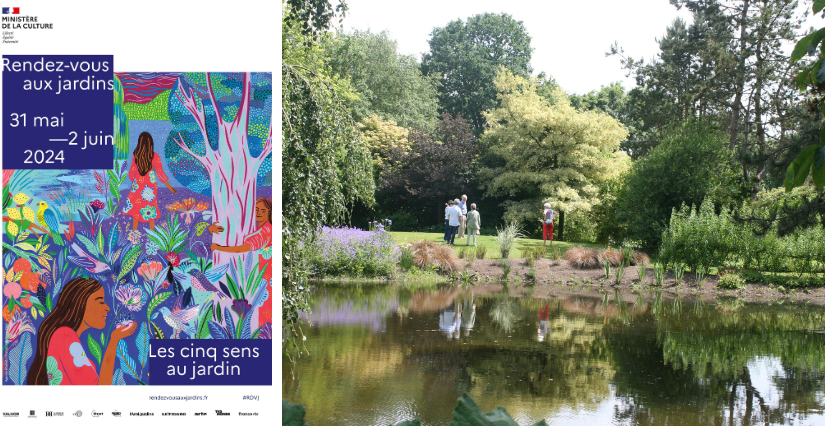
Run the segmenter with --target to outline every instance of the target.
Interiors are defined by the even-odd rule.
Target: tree
[[[212,235],[212,242],[226,246],[242,245],[244,237],[254,232],[256,228],[254,211],[257,185],[271,185],[272,117],[272,86],[271,73],[186,73],[180,76],[172,91],[168,107],[173,129],[166,142],[166,157],[171,170],[181,184],[197,192],[211,195],[213,221],[221,224],[226,231]],[[213,255],[213,262],[218,265],[227,263],[238,255],[215,251]]]
[[[393,121],[385,121],[375,115],[366,118],[363,122],[358,124],[359,129],[367,146],[372,154],[377,179],[396,168],[400,166],[398,159],[407,157],[412,149],[412,144],[408,137],[410,131],[398,125]]]
[[[707,197],[719,204],[732,204],[738,200],[740,189],[733,166],[733,155],[727,148],[727,137],[719,128],[705,121],[694,120],[668,130],[664,140],[648,156],[636,162],[626,178],[626,183],[617,196],[616,226],[624,228],[626,237],[641,242],[647,250],[658,247],[662,232],[668,224],[672,209],[679,208],[682,204],[699,206]]]
[[[620,82],[616,82],[606,86],[602,86],[600,90],[595,90],[583,95],[570,95],[570,104],[579,110],[590,111],[598,110],[606,113],[623,124],[629,133],[627,140],[622,142],[621,148],[633,158],[638,158],[646,153],[644,145],[645,135],[638,130],[643,124],[637,117],[628,96]]]
[[[460,20],[453,21],[443,28],[438,27],[434,28],[429,41],[430,51],[423,56],[422,67],[424,74],[436,77],[442,83],[439,87],[439,102],[443,110],[454,116],[460,115],[468,121],[476,134],[481,134],[485,121],[482,112],[494,108],[496,104],[496,92],[494,80],[497,71],[502,65],[515,74],[526,77],[533,71],[530,65],[532,50],[530,46],[531,39],[521,21],[517,21],[507,14],[499,14],[486,13],[468,18],[466,24]]]
[[[349,101],[354,120],[361,121],[371,115],[377,115],[384,119],[393,121],[407,127],[412,126],[429,129],[434,126],[438,113],[436,82],[433,78],[423,76],[419,65],[414,57],[397,53],[397,43],[389,38],[386,32],[375,34],[368,31],[355,30],[352,34],[339,33],[331,42],[324,45],[330,68],[341,77],[349,80],[351,88],[358,95]]]
[[[598,182],[616,175],[629,167],[629,160],[626,154],[618,151],[620,143],[628,134],[619,121],[601,112],[576,110],[561,89],[556,89],[554,97],[558,101],[553,105],[537,93],[537,80],[523,78],[503,69],[497,76],[495,82],[502,106],[485,113],[489,126],[482,136],[482,142],[500,161],[501,166],[484,168],[481,174],[487,194],[491,196],[507,195],[510,199],[505,202],[505,219],[538,223],[542,204],[549,202],[560,214],[559,222],[563,222],[564,212],[589,211],[597,202]]]
[[[442,222],[445,200],[456,198],[470,190],[474,163],[478,155],[478,147],[468,123],[460,117],[453,117],[445,112],[432,133],[413,128],[408,135],[413,148],[406,153],[401,150],[394,150],[390,160],[397,164],[404,165],[392,172],[382,175],[379,193],[383,199],[391,200],[393,210],[398,210],[398,206],[405,206],[405,210],[421,223],[430,224],[437,224]]]
[[[346,211],[346,206],[359,201],[372,205],[374,193],[370,154],[344,102],[339,95],[342,82],[330,74],[329,70],[320,58],[323,56],[317,40],[307,36],[300,17],[306,15],[305,5],[294,5],[284,12],[287,19],[283,19],[282,70],[282,206],[282,312],[283,326],[286,331],[282,347],[289,357],[295,348],[300,352],[299,342],[303,341],[299,313],[309,311],[308,298],[307,272],[308,249],[316,239],[322,225],[341,221]]]

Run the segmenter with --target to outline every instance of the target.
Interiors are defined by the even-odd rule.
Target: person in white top
[[[448,200],[448,201],[445,205],[445,215],[444,219],[445,227],[444,241],[445,243],[449,243],[450,234],[451,230],[449,223],[449,218],[448,214],[452,201]]]
[[[466,225],[468,210],[467,199],[467,195],[462,195],[461,201],[458,203],[458,207],[462,210],[462,215],[460,219],[460,223],[458,231],[458,238],[463,239],[464,237]]]
[[[544,203],[543,228],[543,232],[544,244],[546,247],[546,242],[548,238],[548,234],[551,242],[551,248],[553,244],[553,237],[554,219],[556,212],[551,209],[550,203]]]
[[[461,211],[459,207],[452,201],[447,211],[448,218],[448,222],[451,229],[450,233],[449,244],[453,245],[457,233],[458,227],[460,223]]]

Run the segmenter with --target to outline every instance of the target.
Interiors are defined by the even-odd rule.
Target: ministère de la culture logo
[[[42,22],[38,16],[21,14],[21,7],[8,7],[2,6],[2,44],[15,44],[19,42],[17,35],[20,31],[43,30],[54,30],[53,23]]]

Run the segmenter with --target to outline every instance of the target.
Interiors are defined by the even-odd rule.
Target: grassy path
[[[390,232],[391,235],[398,244],[419,241],[423,239],[436,242],[443,242],[443,233],[400,232]],[[487,247],[486,258],[501,258],[497,243],[496,243],[493,236],[483,235],[477,237],[477,245]],[[539,239],[519,239],[508,257],[513,258],[518,258],[522,257],[522,248],[526,247],[539,246],[543,244],[543,240]],[[555,241],[553,247],[559,248],[563,254],[567,249],[576,246],[581,246],[601,249],[606,246],[595,244]],[[466,245],[466,237],[460,241],[456,237],[454,249],[457,251]],[[549,242],[548,243],[548,254],[550,253]]]

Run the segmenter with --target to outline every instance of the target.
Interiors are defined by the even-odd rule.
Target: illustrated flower
[[[3,292],[4,296],[15,299],[19,299],[21,295],[22,291],[22,287],[18,283],[14,282],[10,282],[5,284],[3,288]]]
[[[139,188],[139,184],[138,186],[137,182],[133,182],[132,186],[131,187],[131,192],[136,192]]]
[[[141,232],[136,230],[135,230],[128,232],[128,236],[127,239],[133,244],[131,245],[136,245],[140,244],[141,240]]]
[[[196,213],[205,211],[205,210],[209,209],[209,203],[205,202],[199,202],[196,204],[194,198],[183,199],[183,202],[176,202],[168,206],[167,209],[171,211],[180,212],[180,217],[184,218],[185,216],[187,225],[191,223]]]
[[[131,201],[132,200],[127,199],[125,204],[123,208],[123,213],[126,214],[132,209],[133,205]]]
[[[31,308],[33,304],[31,300],[31,296],[29,295],[25,295],[19,299],[19,301],[23,308],[27,309]]]
[[[47,377],[49,385],[59,385],[62,381],[62,372],[58,369],[58,364],[55,358],[50,355],[47,359]]]
[[[120,320],[116,325],[116,329],[119,328],[123,328],[127,327],[133,323],[134,322],[133,320],[128,318],[129,317],[125,317]]]
[[[152,188],[147,185],[146,185],[142,191],[141,194],[142,199],[148,202],[150,202],[154,200],[155,196],[153,191]]]
[[[245,300],[239,299],[241,300],[235,299],[233,302],[231,309],[240,317],[244,317],[251,309],[251,305]]]
[[[156,175],[154,171],[150,171],[149,174],[150,182],[152,183],[156,183]]]
[[[169,288],[170,284],[168,280],[164,280],[161,286],[164,290]]]
[[[30,332],[34,335],[36,332],[31,319],[26,312],[20,311],[16,311],[13,315],[6,329],[6,340],[13,341],[23,333],[26,332]]]
[[[177,253],[171,252],[167,253],[164,257],[170,264],[170,265],[174,267],[178,267],[180,263],[180,257]]]
[[[136,311],[140,309],[145,302],[141,289],[131,285],[125,285],[118,288],[115,292],[115,296],[120,302],[124,304],[127,309],[131,311]]]
[[[156,255],[159,249],[158,245],[151,241],[149,241],[146,245],[146,253],[151,256],[152,256]]]
[[[143,263],[138,269],[138,274],[148,281],[153,282],[155,281],[160,273],[163,269],[162,264],[156,261],[151,261],[148,263]]]
[[[75,367],[90,366],[92,365],[86,356],[85,352],[79,342],[73,342],[69,347],[70,353],[73,357],[73,362]]]
[[[157,216],[157,211],[155,207],[151,206],[146,206],[139,211],[141,215],[144,220],[148,220],[155,219]]]
[[[93,209],[95,213],[104,208],[105,206],[103,202],[99,200],[94,200],[89,203],[90,205]]]

